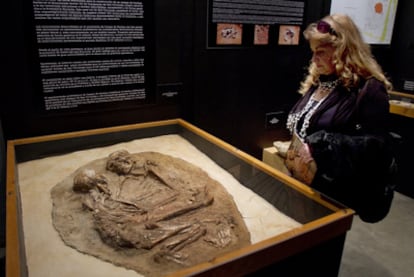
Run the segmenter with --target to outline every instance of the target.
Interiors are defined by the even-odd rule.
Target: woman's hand
[[[292,148],[287,151],[286,166],[292,174],[292,176],[308,185],[310,185],[313,179],[317,169],[315,161],[312,157],[310,149],[308,144],[304,143],[296,148]]]

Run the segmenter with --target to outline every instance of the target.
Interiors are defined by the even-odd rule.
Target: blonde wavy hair
[[[361,80],[373,77],[383,82],[388,91],[392,91],[392,84],[386,77],[383,72],[381,67],[372,55],[370,46],[364,42],[361,34],[358,28],[349,16],[340,14],[334,14],[325,17],[320,21],[324,21],[331,26],[332,32],[322,33],[317,30],[317,23],[310,24],[304,32],[305,39],[309,41],[314,40],[319,41],[323,44],[330,44],[335,48],[333,62],[335,66],[336,74],[339,78],[344,86],[349,88],[353,87],[357,87]],[[317,72],[315,63],[311,62],[308,68],[308,75],[300,85],[299,93],[303,94],[308,91],[311,86],[319,84],[319,75]]]

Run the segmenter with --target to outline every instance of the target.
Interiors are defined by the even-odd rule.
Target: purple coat
[[[365,134],[383,134],[388,132],[389,98],[386,90],[383,84],[375,78],[370,78],[358,89],[353,89],[349,90],[339,85],[321,105],[311,118],[307,133],[309,135],[320,130],[324,130],[328,132],[336,132],[350,135],[363,132]],[[306,104],[311,96],[315,91],[317,87],[312,87],[296,104],[290,112],[295,112],[301,110]]]
[[[370,78],[358,89],[348,90],[344,87],[338,86],[319,107],[310,120],[305,140],[308,144],[318,169],[311,186],[317,190],[355,210],[362,220],[369,222],[376,222],[384,218],[388,213],[393,196],[393,184],[395,173],[395,163],[388,134],[389,98],[384,85],[376,79]],[[296,112],[304,107],[316,88],[312,88],[296,103],[291,112]]]

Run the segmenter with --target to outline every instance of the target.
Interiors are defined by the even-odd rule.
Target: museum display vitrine
[[[108,259],[101,260],[92,254],[79,251],[63,243],[53,226],[52,213],[53,204],[50,194],[52,188],[75,169],[90,161],[121,149],[135,152],[154,151],[174,156],[188,161],[204,170],[212,178],[218,180],[232,196],[250,232],[251,242],[236,249],[218,254],[214,257],[196,264],[180,266],[164,272],[170,276],[227,276],[256,275],[268,273],[294,273],[305,268],[308,273],[338,273],[346,232],[351,228],[353,211],[322,195],[296,180],[181,119],[168,120],[129,125],[13,140],[7,142],[7,193],[6,276],[56,276],[91,275],[142,276],[140,272],[113,265]]]

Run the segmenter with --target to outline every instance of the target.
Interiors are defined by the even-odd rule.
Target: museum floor
[[[414,276],[414,268],[411,263],[414,259],[414,241],[413,237],[414,231],[414,199],[406,196],[399,193],[395,193],[394,201],[389,214],[383,221],[375,224],[370,224],[364,223],[355,216],[352,228],[347,234],[339,277],[399,277]],[[4,275],[4,248],[0,248],[0,276]]]
[[[414,276],[414,268],[412,262],[414,259],[414,199],[396,192],[390,212],[386,218],[378,223],[372,224],[363,223],[358,217],[354,218],[353,225],[351,229],[347,234],[339,277],[399,277]]]

